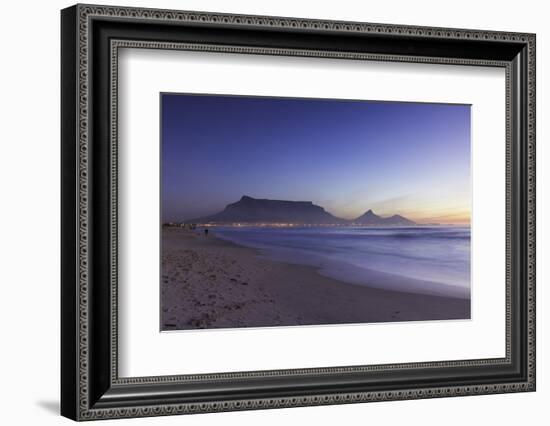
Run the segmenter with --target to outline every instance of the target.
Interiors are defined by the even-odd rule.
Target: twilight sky
[[[380,215],[400,214],[421,223],[469,224],[471,207],[470,174],[470,106],[441,104],[246,97],[205,95],[161,94],[162,221],[181,221],[215,213],[246,195],[250,197],[314,202],[336,216],[352,219],[359,216],[369,209]]]

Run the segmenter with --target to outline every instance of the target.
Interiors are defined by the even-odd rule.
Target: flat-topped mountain
[[[314,204],[310,201],[293,201],[262,199],[258,199],[243,195],[240,200],[225,207],[222,211],[212,215],[188,220],[187,223],[216,224],[232,224],[236,223],[263,224],[344,225],[353,225],[387,227],[396,226],[414,226],[416,223],[400,215],[395,215],[388,217],[382,217],[369,210],[361,216],[353,220],[348,220],[336,217],[328,212],[322,207]]]
[[[366,226],[412,226],[416,225],[416,223],[400,215],[395,215],[385,218],[378,215],[369,209],[368,211],[359,217],[351,221],[354,224]]]
[[[292,201],[261,199],[257,199],[247,196],[243,196],[240,200],[234,203],[227,205],[224,210],[218,213],[208,216],[191,220],[187,222],[206,223],[217,223],[221,224],[234,223],[281,223],[304,224],[344,224],[346,220],[333,216],[323,208],[310,201]]]

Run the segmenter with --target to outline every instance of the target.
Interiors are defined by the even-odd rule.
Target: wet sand
[[[216,238],[214,228],[206,238],[201,231],[191,231],[178,228],[164,227],[162,232],[161,311],[161,330],[310,325],[454,319],[470,319],[470,299],[465,299],[426,295],[387,290],[344,282],[318,274],[317,268],[274,261],[259,255],[259,251]],[[391,279],[392,275],[386,274],[383,279]]]

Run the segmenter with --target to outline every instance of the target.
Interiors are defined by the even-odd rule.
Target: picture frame
[[[258,409],[535,391],[535,35],[519,33],[256,16],[89,5],[78,4],[61,11],[61,94],[62,108],[61,131],[62,250],[61,283],[61,415],[74,420],[86,420]],[[292,55],[325,59],[380,61],[495,67],[505,69],[506,137],[506,191],[505,268],[506,306],[505,357],[362,365],[328,365],[321,368],[305,368],[136,377],[119,377],[118,280],[118,199],[117,90],[123,76],[117,75],[118,53],[121,48],[208,51],[281,57]]]

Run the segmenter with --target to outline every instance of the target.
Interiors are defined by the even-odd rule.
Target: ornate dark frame
[[[530,34],[237,15],[86,5],[76,5],[61,11],[62,85],[62,269],[61,414],[75,420],[165,415],[174,414],[484,394],[535,390],[535,35]],[[124,47],[213,51],[275,55],[311,56],[359,60],[380,60],[490,66],[506,68],[507,137],[506,184],[507,201],[506,224],[506,354],[505,358],[422,363],[331,367],[318,369],[284,370],[178,376],[118,378],[117,360],[117,50]]]

